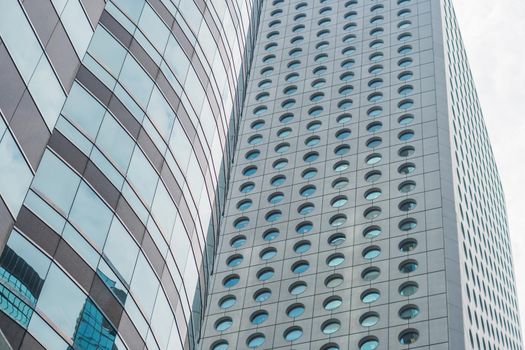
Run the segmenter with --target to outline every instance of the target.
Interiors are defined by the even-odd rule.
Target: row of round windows
[[[417,329],[410,328],[401,332],[398,337],[399,343],[403,345],[414,344],[419,338],[419,333]],[[299,340],[303,335],[303,329],[299,326],[292,326],[283,331],[283,338],[287,341],[291,342]],[[380,343],[378,338],[374,336],[368,336],[359,341],[359,350],[373,350],[377,349]],[[249,336],[246,341],[246,345],[250,348],[259,348],[266,342],[266,336],[262,333],[258,332]],[[338,331],[341,327],[340,321],[336,319],[331,319],[322,323],[321,328],[324,334],[330,335]],[[214,342],[210,348],[212,350],[229,350],[229,343],[225,340],[220,340],[215,342]],[[335,343],[329,343],[324,345],[319,349],[323,350],[338,350],[341,348]]]
[[[318,26],[323,27],[330,25],[333,21],[329,15],[334,12],[331,6],[326,6],[318,9],[318,14],[323,17],[315,20]],[[355,9],[341,14],[342,18],[345,22],[356,19],[358,17],[358,13]],[[404,18],[412,15],[412,10],[409,8],[402,8],[395,13],[398,18]],[[301,22],[307,19],[308,15],[304,12],[296,14],[291,18],[295,22]],[[268,23],[267,27],[272,28],[278,27],[284,23],[279,19],[271,19]],[[378,24],[384,22],[384,17],[381,15],[375,15],[370,20],[370,24]],[[376,4],[370,8],[372,13],[377,12],[385,8],[382,4]],[[275,17],[283,14],[285,12],[281,9],[277,9],[270,12],[270,17]],[[300,31],[305,26],[302,24],[293,26],[292,31],[295,32]],[[346,26],[343,29],[348,30]]]

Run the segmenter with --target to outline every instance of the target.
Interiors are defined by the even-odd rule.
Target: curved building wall
[[[106,2],[63,1],[1,1],[3,49],[8,53],[40,110],[48,132],[33,163],[29,162],[23,142],[31,144],[31,140],[19,138],[2,104],[2,157],[12,169],[2,166],[1,194],[12,223],[1,228],[10,233],[0,260],[1,311],[0,326],[13,349],[179,349],[192,347],[195,334],[200,331],[200,312],[206,299],[207,267],[212,260],[214,234],[219,224],[233,138],[228,130],[235,129],[250,57],[257,7],[250,1],[161,1],[117,0]],[[52,15],[64,29],[56,40],[61,57],[54,62],[44,39],[46,27],[39,22]],[[77,58],[65,92],[52,94],[61,69],[70,63],[61,46],[71,45]],[[27,38],[33,38],[39,50],[35,56],[37,71],[26,76],[25,70],[32,61],[19,51]],[[33,92],[31,82],[39,77],[48,83]],[[38,69],[40,63],[54,78],[40,77]],[[41,100],[52,106],[40,105],[38,93],[44,94]],[[38,135],[26,122],[24,128]],[[15,166],[26,171],[12,173]]]

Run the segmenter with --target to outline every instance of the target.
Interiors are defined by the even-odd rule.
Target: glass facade
[[[258,21],[259,2],[214,0],[209,2],[189,0],[170,1],[112,0],[19,1],[0,2],[0,75],[5,83],[0,90],[0,161],[1,313],[1,326],[5,339],[13,349],[175,349],[193,347],[198,336],[206,297],[209,271],[214,257],[215,238],[220,222],[233,148]]]
[[[113,0],[1,0],[0,5],[0,192],[0,340],[12,349],[140,349],[315,349],[326,350],[349,349],[523,349],[503,194],[452,6],[449,0]]]

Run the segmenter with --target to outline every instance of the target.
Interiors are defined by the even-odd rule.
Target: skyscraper
[[[523,349],[503,193],[452,6],[449,0],[24,0],[0,0],[0,304],[0,339],[13,349],[324,349]]]

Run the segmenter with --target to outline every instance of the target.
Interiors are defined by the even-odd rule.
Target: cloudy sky
[[[525,164],[525,124],[525,45],[525,0],[454,0],[455,7],[477,88],[503,185],[505,193],[511,233],[515,270],[518,283],[518,292],[520,301],[522,328],[525,322]]]

